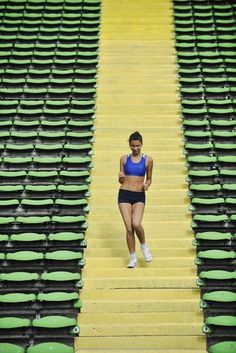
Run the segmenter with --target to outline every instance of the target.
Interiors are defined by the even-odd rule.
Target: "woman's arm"
[[[152,177],[153,163],[153,159],[150,157],[149,156],[147,162],[146,179],[144,185],[144,189],[146,192],[149,188],[152,182]]]
[[[124,160],[125,156],[122,156],[120,159],[120,170],[118,176],[118,180],[121,185],[124,181],[125,174],[124,173]]]

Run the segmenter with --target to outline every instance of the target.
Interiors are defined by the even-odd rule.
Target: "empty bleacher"
[[[204,315],[203,331],[206,335],[208,351],[212,353],[227,353],[236,351],[236,343],[235,330],[236,322],[235,309],[236,295],[235,286],[236,232],[235,211],[236,189],[235,179],[236,163],[235,154],[236,88],[236,53],[235,49],[236,29],[236,6],[233,1],[196,1],[174,0],[174,12],[177,56],[178,60],[182,116],[186,162],[188,173],[190,208],[193,220],[192,225],[195,237],[194,242],[197,251],[196,262],[198,273],[197,283],[201,289],[201,305]]]
[[[95,124],[95,103],[99,46],[100,14],[101,5],[99,0],[3,0],[0,4],[0,73],[1,77],[0,92],[0,148],[1,152],[0,165],[0,260],[0,351],[6,353],[46,353],[51,352],[74,353],[74,336],[78,335],[77,315],[81,307],[80,290],[83,286],[82,272],[85,262],[83,253],[86,246],[85,233],[87,226],[86,218],[90,209],[88,205],[90,177],[90,172],[93,165],[92,160]]]

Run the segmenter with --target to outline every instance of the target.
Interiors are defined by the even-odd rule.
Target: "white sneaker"
[[[133,259],[131,258],[127,266],[127,268],[135,268],[137,264],[137,259]]]
[[[144,248],[146,249],[141,249],[145,260],[147,262],[151,262],[153,258],[151,253],[150,253],[148,248]]]

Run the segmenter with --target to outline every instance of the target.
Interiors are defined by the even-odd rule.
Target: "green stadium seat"
[[[59,282],[72,281],[79,281],[81,278],[80,274],[66,271],[55,271],[51,272],[48,272],[42,273],[41,278],[42,280],[47,281]]]
[[[192,183],[189,187],[188,196],[193,197],[216,197],[220,195],[222,189],[220,184],[206,184],[200,183],[202,184],[196,184]]]
[[[19,282],[31,281],[35,281],[39,279],[39,274],[37,273],[25,272],[21,272],[17,271],[19,272],[1,273],[0,276],[0,280],[2,281]]]
[[[197,155],[198,153],[202,155],[205,151],[206,155],[207,155],[212,151],[214,146],[212,146],[214,145],[210,142],[206,143],[202,143],[204,144],[196,143],[186,143],[184,147],[184,150],[186,154],[192,154]]]
[[[50,120],[45,120],[41,121],[41,125],[43,128],[46,127],[55,127],[53,126],[57,127],[61,126],[62,128],[63,126],[66,127],[67,125],[67,121],[63,119],[59,120],[54,120],[56,121]]]
[[[207,281],[211,280],[218,283],[216,285],[218,286],[222,283],[220,283],[221,281],[224,286],[226,282],[227,284],[228,282],[226,281],[234,281],[236,278],[236,276],[235,271],[217,270],[210,270],[208,271],[202,271],[199,273],[199,277],[197,281],[198,286],[205,286]]]
[[[213,306],[214,303],[231,303],[232,306],[232,303],[236,302],[236,293],[230,291],[218,290],[216,291],[208,292],[203,294],[202,297],[201,302],[200,304],[201,308],[207,308]]]
[[[11,172],[6,170],[5,172],[5,170],[1,170],[0,173],[0,178],[4,179],[5,177],[9,182],[9,180],[13,180],[14,178],[19,179],[23,179],[27,176],[27,172],[22,170],[23,171],[17,171]]]
[[[208,231],[210,232],[206,232],[196,233],[195,238],[197,240],[204,240],[215,241],[224,240],[228,240],[232,239],[232,237],[231,233],[227,232],[226,233],[222,232]]]
[[[39,153],[45,151],[48,153],[49,151],[51,155],[55,150],[58,154],[58,149],[60,152],[63,148],[63,145],[61,144],[36,144],[34,147],[37,152],[38,149]],[[38,160],[42,158],[37,158],[37,160],[35,162],[35,157],[33,160],[34,162],[41,163],[45,163],[45,158],[42,159],[42,162],[38,161]],[[46,159],[46,164],[50,163],[54,163],[52,160],[52,157],[50,160],[48,156]],[[61,161],[60,157],[59,159],[55,159],[59,162]],[[57,163],[56,161],[54,162]]]
[[[16,293],[7,293],[9,294],[4,294],[0,295],[0,303],[13,303],[11,304],[17,303],[34,302],[36,299],[36,295],[34,294]]]
[[[209,347],[209,353],[234,353],[236,350],[236,341],[224,341],[220,342],[213,344]]]
[[[54,329],[58,328],[76,326],[76,319],[63,316],[55,315],[48,315],[50,316],[46,316],[36,319],[32,320],[32,327],[49,328]]]
[[[78,207],[79,206],[83,206],[83,207],[87,206],[87,200],[85,199],[56,199],[55,201],[55,205],[64,206],[74,206]]]
[[[210,169],[212,165],[214,166],[217,160],[216,157],[212,156],[209,156],[199,155],[197,156],[187,156],[187,167],[191,168],[193,167],[201,169]]]
[[[32,144],[8,144],[5,146],[6,150],[13,151],[16,153],[18,152],[22,154],[24,152],[22,151],[27,151],[27,154],[31,149],[31,152],[34,148],[34,145]]]
[[[210,327],[213,326],[214,328],[217,326],[228,327],[232,327],[236,326],[236,316],[228,315],[219,315],[217,316],[210,316],[205,319],[205,324],[203,327],[203,332],[209,334],[207,333],[211,333],[214,330]]]
[[[224,260],[225,265],[228,262],[225,260],[230,259],[235,259],[236,255],[234,251],[230,251],[211,249],[211,250],[207,250],[199,251],[197,255],[196,262],[196,264],[200,265],[200,264],[204,263],[204,260]]]
[[[62,184],[58,185],[58,191],[70,193],[71,193],[86,191],[87,193],[88,189],[88,185],[84,184],[85,185],[65,185]]]
[[[45,180],[51,181],[55,180],[58,176],[59,175],[57,171],[50,171],[52,170],[46,171],[41,171],[35,170],[33,171],[29,171],[27,174],[29,178],[35,180],[43,180],[47,179]],[[54,189],[55,191],[55,188]]]
[[[12,234],[10,236],[10,241],[19,242],[27,242],[42,241],[46,239],[46,235],[42,233],[36,233],[28,232],[30,233],[26,233]]]
[[[88,167],[92,167],[94,165],[91,162],[91,157],[64,157],[63,159],[63,163],[67,164],[80,165],[84,165],[88,164]],[[74,135],[72,132],[70,136],[73,136],[74,138]],[[68,134],[69,136],[69,133]]]
[[[20,216],[16,217],[16,222],[22,224],[43,224],[49,222],[50,222],[50,217],[46,216],[28,216],[28,217],[23,216]]]
[[[9,236],[6,234],[0,234],[0,242],[5,242],[9,240]]]
[[[44,258],[44,254],[39,252],[33,251],[16,251],[18,252],[11,253],[7,253],[6,256],[6,260],[23,261],[30,261],[41,260]]]
[[[228,219],[227,215],[207,215],[197,214],[193,216],[192,228],[198,228],[221,227],[225,225],[228,221]]]
[[[25,353],[25,351],[24,347],[21,347],[21,346],[10,343],[0,343],[0,352],[3,353]]]
[[[30,325],[30,320],[28,319],[19,318],[15,317],[12,317],[8,316],[10,317],[4,317],[0,318],[0,329],[11,329],[23,327],[29,327]]]
[[[23,120],[14,119],[14,125],[16,128],[16,129],[20,127],[26,128],[28,127],[30,128],[35,127],[35,128],[39,126],[40,124],[40,122],[36,120],[25,121]]]
[[[43,165],[47,164],[45,165],[54,165],[62,162],[62,158],[60,157],[33,157],[33,163],[41,165],[41,164]],[[53,150],[52,146],[50,149]]]
[[[57,190],[55,189],[57,189],[55,185],[54,185],[48,184],[50,185],[26,185],[25,187],[25,191],[32,193],[36,193],[47,192],[47,193],[52,192]]]
[[[90,182],[91,180],[91,176],[90,178],[89,172],[88,170],[76,171],[61,170],[59,173],[59,174],[61,178],[70,180],[84,178],[86,182]],[[1,173],[0,175],[1,177]]]
[[[45,259],[52,260],[66,261],[73,260],[81,260],[82,258],[82,254],[83,253],[74,251],[66,250],[57,250],[59,251],[49,252],[45,254]]]
[[[52,302],[69,301],[75,301],[79,299],[79,294],[76,292],[51,292],[49,293],[40,293],[37,295],[37,299],[42,302]]]
[[[189,210],[195,214],[199,213],[204,214],[218,214],[224,204],[224,199],[222,198],[193,198],[191,201],[191,205],[189,206]]]
[[[10,224],[15,222],[15,218],[13,217],[0,217],[0,225],[9,224]]]
[[[7,207],[9,210],[9,207],[14,206],[18,206],[19,204],[19,200],[17,199],[12,199],[10,200],[0,200],[0,206]]]
[[[66,133],[67,132],[61,131],[62,132],[48,131],[40,131],[38,134],[39,138],[41,138],[43,140],[52,140],[57,139],[61,141],[61,138],[64,138]]]
[[[75,352],[73,347],[61,343],[53,342],[46,342],[42,343],[29,347],[26,352],[29,353],[73,353]]]

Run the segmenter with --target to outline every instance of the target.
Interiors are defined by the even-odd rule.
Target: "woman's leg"
[[[132,224],[135,232],[140,242],[141,250],[144,256],[145,261],[149,262],[152,261],[152,256],[146,244],[145,239],[145,233],[143,228],[141,224],[143,216],[145,206],[144,203],[140,202],[136,203],[132,206],[133,212]]]
[[[139,240],[141,244],[144,243],[145,243],[145,233],[143,228],[141,224],[144,212],[145,204],[142,202],[138,202],[134,204],[133,203],[132,210],[133,211],[132,214],[133,214],[132,219],[132,225]]]
[[[135,253],[135,241],[134,230],[132,224],[132,205],[129,203],[119,203],[119,207],[126,229],[126,238],[127,244],[129,251],[130,254]]]

